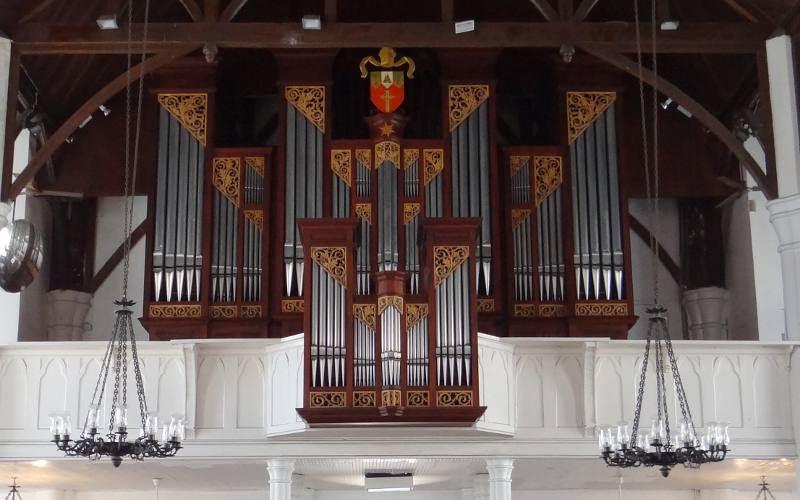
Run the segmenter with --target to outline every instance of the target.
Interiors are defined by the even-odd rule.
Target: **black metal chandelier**
[[[19,492],[19,487],[16,482],[16,478],[14,476],[12,485],[9,485],[10,490],[4,500],[23,500]]]
[[[167,457],[175,455],[182,447],[185,425],[181,416],[173,415],[168,424],[160,428],[161,423],[156,413],[149,412],[141,373],[134,329],[131,317],[134,302],[128,299],[128,281],[130,265],[131,237],[133,222],[133,200],[138,160],[138,148],[140,135],[143,88],[143,78],[139,78],[139,86],[134,145],[131,149],[131,50],[128,55],[128,75],[125,134],[125,170],[123,192],[125,197],[123,228],[124,237],[122,299],[114,302],[118,307],[114,327],[101,364],[100,371],[89,408],[78,439],[71,439],[72,424],[70,415],[65,413],[50,415],[50,431],[57,448],[70,456],[85,457],[94,460],[109,456],[114,467],[120,466],[124,456],[138,461],[148,457]],[[138,437],[131,439],[128,415],[128,371],[130,365],[134,375],[137,401],[141,419],[141,425]],[[104,402],[108,379],[113,371],[113,394],[110,398],[110,414],[107,433],[102,432]],[[149,9],[149,0],[144,1],[144,45],[146,41]],[[128,39],[131,40],[133,1],[128,3]],[[142,52],[142,65],[147,52],[144,46]]]
[[[768,486],[769,483],[766,482],[766,476],[761,476],[760,490],[754,500],[771,500],[769,499],[775,500],[775,497],[769,489]]]
[[[727,424],[711,422],[706,425],[706,434],[698,437],[677,365],[666,323],[666,310],[660,306],[649,310],[650,318],[639,384],[632,431],[625,421],[614,427],[606,426],[599,428],[599,442],[602,459],[610,466],[624,468],[644,466],[649,467],[658,467],[663,477],[667,477],[673,467],[680,464],[688,468],[695,468],[706,463],[722,461],[728,454],[730,441]],[[657,418],[653,420],[649,432],[639,432],[646,380],[651,351],[653,352],[655,366]],[[667,390],[665,372],[667,362],[672,373],[674,387],[681,413],[680,430],[676,436],[672,434],[667,402]]]

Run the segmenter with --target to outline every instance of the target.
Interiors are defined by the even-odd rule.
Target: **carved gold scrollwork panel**
[[[449,101],[449,129],[451,132],[474,112],[482,103],[488,99],[490,93],[488,85],[451,85],[448,87]]]
[[[310,392],[309,396],[310,408],[341,408],[346,406],[346,392]]]
[[[434,178],[442,172],[444,168],[444,151],[441,149],[424,149],[423,154],[424,168],[423,172],[424,186],[431,182]]]
[[[262,305],[243,305],[240,309],[240,314],[241,318],[251,319],[254,318],[261,318],[263,313],[262,312]]]
[[[473,396],[472,391],[466,390],[446,390],[444,391],[437,391],[437,406],[442,407],[454,407],[473,406]]]
[[[563,181],[562,160],[561,156],[534,156],[534,163],[535,189],[535,201],[537,207],[549,196],[556,191]]]
[[[353,407],[376,407],[376,395],[374,391],[353,391]]]
[[[539,308],[539,316],[545,318],[549,318],[556,317],[554,318],[566,317],[568,314],[567,306],[563,304],[540,304],[538,310]]]
[[[419,161],[419,153],[420,155],[419,149],[403,149],[403,165],[405,170],[415,162]]]
[[[469,259],[470,252],[468,246],[433,246],[434,284],[437,286],[451,275],[457,267]]]
[[[356,149],[356,153],[355,151],[357,161],[363,165],[367,168],[371,168],[371,149]]]
[[[212,178],[212,182],[215,188],[233,203],[236,207],[240,207],[240,170],[241,162],[239,157],[215,157],[213,161]]]
[[[360,218],[366,222],[371,225],[372,223],[372,207],[371,203],[356,203],[355,206],[355,212]]]
[[[395,407],[400,406],[402,401],[401,394],[401,390],[383,390],[381,396],[382,406],[386,406]]]
[[[512,228],[515,228],[524,222],[528,218],[530,217],[532,210],[530,209],[512,209]]]
[[[494,299],[482,299],[478,298],[477,301],[477,312],[482,313],[489,313],[495,311],[495,303]]]
[[[285,89],[285,99],[297,109],[323,133],[325,132],[325,86],[287,86]]]
[[[238,317],[238,313],[237,306],[233,305],[213,305],[209,307],[209,315],[211,319],[234,319]]]
[[[381,296],[378,300],[378,315],[380,315],[390,306],[395,307],[400,314],[403,314],[404,309],[403,307],[404,301],[403,297],[399,296]]]
[[[407,329],[413,328],[428,316],[428,304],[407,304],[406,307],[407,322],[406,325]]]
[[[353,314],[356,319],[365,325],[373,329],[376,329],[376,304],[353,304]]]
[[[263,231],[264,215],[263,210],[244,210],[244,214],[246,218],[250,220],[258,229]]]
[[[331,149],[331,169],[343,182],[351,187],[352,158],[351,150],[347,149]]]
[[[538,316],[537,311],[537,306],[533,304],[515,304],[514,309],[514,316],[524,318],[532,318]]]
[[[609,107],[613,104],[616,98],[616,92],[595,92],[567,92],[566,101],[568,132],[568,141],[570,145]]]
[[[575,315],[581,317],[614,316],[629,316],[628,304],[625,302],[601,302],[595,303],[579,303],[575,304]]]
[[[530,161],[530,155],[512,155],[510,158],[510,175],[512,176],[515,174],[524,166]]]
[[[304,312],[304,300],[300,299],[285,299],[281,301],[281,312],[286,313],[300,313]]]
[[[345,247],[311,247],[311,256],[313,261],[321,267],[343,287],[347,288],[347,253]]]
[[[251,168],[256,172],[262,177],[264,176],[265,166],[265,161],[263,157],[245,157],[245,166]]]
[[[408,224],[410,222],[421,213],[421,203],[404,203],[403,209],[404,211],[404,224]]]
[[[399,143],[392,141],[383,141],[375,144],[374,151],[375,149],[375,160],[376,168],[380,167],[387,161],[391,163],[395,168],[399,169],[401,165],[401,156]]]
[[[149,317],[152,318],[175,319],[196,319],[202,317],[202,306],[198,304],[151,304],[148,309]]]
[[[204,146],[206,145],[208,98],[207,94],[203,93],[166,93],[157,95],[159,104],[173,116],[182,126]]]
[[[430,407],[430,396],[428,391],[408,391],[406,396],[407,402],[407,407]]]

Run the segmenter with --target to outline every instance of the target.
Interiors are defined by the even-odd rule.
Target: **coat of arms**
[[[402,103],[404,99],[404,80],[405,76],[412,80],[415,69],[415,64],[413,60],[405,55],[396,60],[396,53],[392,48],[384,47],[379,51],[378,59],[372,56],[365,57],[360,64],[361,77],[365,79],[369,73],[370,79],[370,99],[379,111],[386,113],[394,112]],[[380,70],[367,72],[367,63],[376,66]],[[394,70],[400,68],[405,64],[409,64],[405,73],[401,70]]]

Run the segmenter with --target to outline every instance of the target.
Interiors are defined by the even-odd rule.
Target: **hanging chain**
[[[653,231],[652,241],[653,277],[654,281],[653,286],[654,304],[658,306],[660,293],[659,270],[659,247],[657,238],[660,233],[660,189],[659,154],[658,99],[658,68],[657,45],[657,0],[651,0],[651,26],[652,48],[652,71],[654,76],[652,86],[653,142],[653,190],[654,190],[652,231]]]
[[[134,361],[133,365],[135,378],[137,389],[138,402],[139,406],[142,426],[142,430],[145,428],[147,411],[148,412],[142,376],[141,373],[137,348],[135,337],[132,326],[130,314],[127,314],[127,321],[131,330],[131,354]]]
[[[120,320],[120,316],[117,315],[111,339],[107,346],[100,368],[103,377],[99,376],[94,389],[91,401],[91,405],[96,406],[96,412],[100,410],[102,403],[108,374],[112,357],[112,353],[117,333]],[[84,432],[88,423],[89,412],[87,410],[86,418],[84,421],[83,432]]]

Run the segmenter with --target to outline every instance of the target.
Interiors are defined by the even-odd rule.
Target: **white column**
[[[716,287],[705,287],[683,291],[682,304],[686,312],[690,338],[697,340],[728,340],[727,323],[727,312],[728,292],[724,288]]]
[[[47,293],[47,339],[51,341],[76,341],[83,340],[83,334],[90,326],[85,320],[91,307],[92,295],[85,292],[74,290],[53,290]]]
[[[797,194],[800,190],[800,139],[798,131],[797,101],[794,62],[791,37],[787,35],[782,35],[767,40],[766,45],[770,95],[772,116],[776,163],[778,178],[778,194],[781,198]]]
[[[0,36],[0,166],[3,166],[4,152],[5,129],[6,123],[8,87],[10,72],[11,48],[11,41]]]
[[[511,484],[512,480],[511,478],[514,460],[512,459],[505,458],[501,459],[486,459],[487,469],[489,476],[489,500],[512,500]]]
[[[294,470],[295,459],[269,459],[267,467],[269,475],[269,500],[292,500],[292,474]]]
[[[783,284],[784,312],[786,335],[791,340],[800,340],[800,288],[800,195],[794,195],[789,197],[772,200],[767,205],[770,215],[770,220],[777,234],[779,243],[778,250],[780,255]]]

